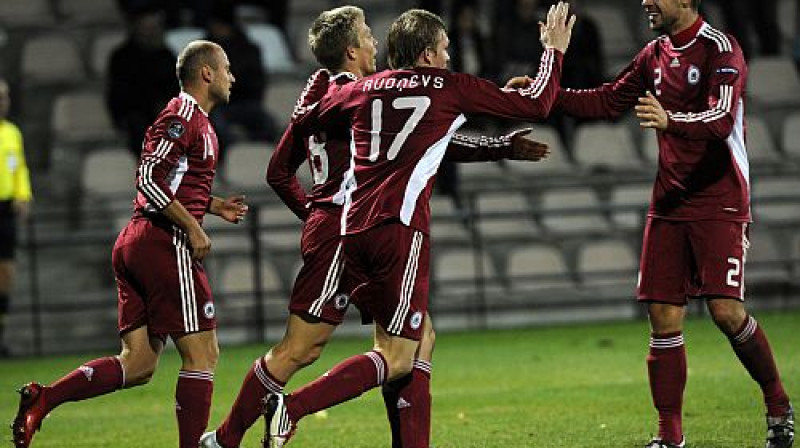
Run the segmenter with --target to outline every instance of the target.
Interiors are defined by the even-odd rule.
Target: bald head
[[[199,80],[201,76],[201,70],[205,65],[214,70],[218,69],[221,61],[222,48],[218,44],[204,40],[196,40],[189,43],[181,52],[178,57],[176,65],[176,74],[182,88]]]

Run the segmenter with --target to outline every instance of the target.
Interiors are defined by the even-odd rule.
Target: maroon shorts
[[[676,221],[648,218],[644,233],[637,300],[661,302],[684,306],[690,297],[726,297],[743,300],[744,295],[744,263],[746,251],[749,244],[747,237],[747,223],[724,221]]]
[[[187,237],[181,230],[155,224],[147,219],[133,219],[120,233],[114,246],[112,260],[118,291],[118,325],[120,334],[147,325],[150,333],[163,338],[167,335],[178,337],[182,335],[216,328],[215,309],[206,273],[201,263],[192,260]]]
[[[301,238],[301,247],[303,263],[295,281],[289,305],[289,309],[291,313],[310,315],[330,324],[337,325],[342,322],[350,301],[350,293],[356,284],[345,265],[342,250],[342,239],[340,235],[340,225],[341,207],[333,209],[315,208],[306,220]]]
[[[390,334],[416,340],[420,340],[423,320],[428,306],[429,274],[429,236],[393,220],[360,233],[343,237],[343,249],[345,261],[355,279],[365,279],[352,293],[352,302],[368,314],[385,330]]]

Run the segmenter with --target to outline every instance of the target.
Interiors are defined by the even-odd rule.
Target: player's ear
[[[206,82],[211,83],[213,80],[213,71],[209,65],[205,64],[201,67],[201,72],[200,72],[202,79]]]
[[[354,47],[348,46],[346,51],[346,55],[347,59],[352,61],[356,59],[356,53],[357,49]]]

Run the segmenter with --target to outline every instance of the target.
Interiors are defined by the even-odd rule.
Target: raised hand
[[[526,75],[524,76],[520,76],[514,77],[508,80],[504,87],[504,88],[509,89],[519,89],[527,87],[533,83],[534,79]]]
[[[556,5],[551,6],[548,12],[546,23],[539,22],[540,30],[540,39],[545,48],[553,48],[565,53],[571,40],[572,30],[576,20],[575,15],[569,15],[569,4],[561,1]]]
[[[549,145],[545,143],[539,142],[525,137],[532,132],[532,128],[525,128],[512,132],[509,136],[512,142],[511,154],[507,159],[512,160],[539,161],[548,157],[550,153]]]

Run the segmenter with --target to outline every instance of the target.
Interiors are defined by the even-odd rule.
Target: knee
[[[729,306],[729,304],[718,306],[713,305],[709,305],[713,321],[722,332],[729,336],[733,336],[740,327],[746,318],[746,314],[741,306]]]
[[[398,354],[393,355],[389,354],[388,356],[384,353],[387,365],[387,376],[386,381],[389,382],[399,379],[411,373],[413,369],[413,357],[401,356]]]
[[[217,344],[209,344],[209,345],[199,350],[193,350],[183,354],[183,364],[182,368],[185,370],[213,372],[216,368],[219,357],[219,348]]]
[[[133,387],[143,385],[149,383],[155,373],[157,366],[157,358],[152,358],[144,356],[136,356],[134,353],[124,353],[119,357],[124,373],[124,379],[125,383],[123,387]]]
[[[298,368],[303,368],[312,364],[318,360],[323,350],[324,344],[302,344],[289,342],[281,345],[275,349],[277,357],[281,358],[286,362]]]

